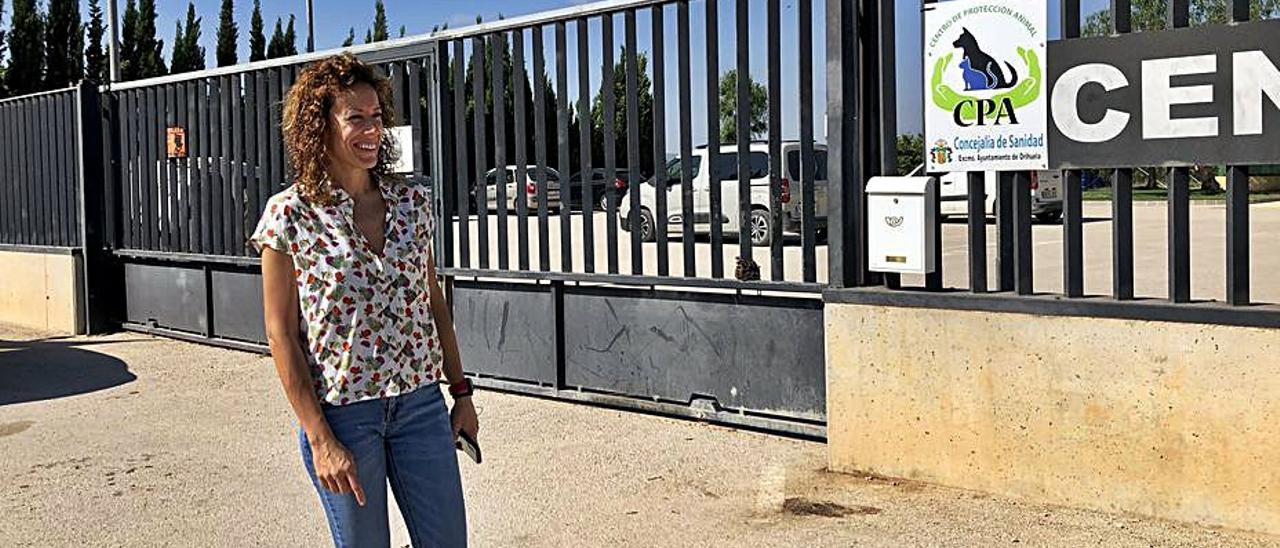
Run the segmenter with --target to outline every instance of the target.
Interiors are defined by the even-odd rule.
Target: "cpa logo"
[[[1013,63],[998,60],[982,48],[977,37],[964,27],[952,44],[962,56],[957,60],[955,51],[940,57],[934,65],[930,86],[932,101],[936,107],[952,112],[955,125],[962,127],[1011,124],[1019,124],[1016,110],[1034,102],[1041,94],[1040,85],[1042,70],[1037,55],[1029,48],[1017,47],[1017,53],[1027,68],[1027,76],[1021,79]],[[964,84],[964,93],[958,92],[944,80],[948,69],[958,71]]]

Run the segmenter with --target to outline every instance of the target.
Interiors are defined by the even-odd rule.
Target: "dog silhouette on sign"
[[[999,62],[979,47],[976,37],[965,27],[959,38],[953,43],[953,47],[962,49],[965,57],[961,62],[961,68],[964,72],[966,91],[1003,89],[1012,87],[1017,83],[1018,79],[1016,71],[1012,65],[1006,62],[1009,73],[1007,78]]]

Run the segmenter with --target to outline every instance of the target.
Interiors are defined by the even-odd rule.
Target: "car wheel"
[[[1044,223],[1057,223],[1062,219],[1063,215],[1063,211],[1054,211],[1050,212],[1042,213],[1036,216],[1038,220]]]
[[[641,240],[645,242],[654,242],[656,239],[656,227],[653,215],[648,209],[640,209],[639,224],[638,230],[640,230]]]
[[[772,219],[767,210],[759,209],[751,211],[750,226],[750,233],[753,246],[769,246],[772,242]]]

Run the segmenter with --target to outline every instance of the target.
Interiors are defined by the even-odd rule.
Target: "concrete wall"
[[[1280,534],[1280,330],[1119,320],[838,304],[828,304],[826,315],[830,466],[837,471],[862,471],[1008,495],[1037,501],[1141,514]]]
[[[82,319],[79,312],[83,285],[79,281],[80,257],[69,254],[54,254],[8,251],[0,251],[0,322],[53,333],[75,334],[84,332]]]

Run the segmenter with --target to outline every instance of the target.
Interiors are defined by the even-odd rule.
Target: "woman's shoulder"
[[[266,211],[263,213],[281,215],[288,217],[293,216],[296,212],[305,210],[308,206],[307,202],[303,198],[294,184],[289,186],[271,196],[266,203]]]

